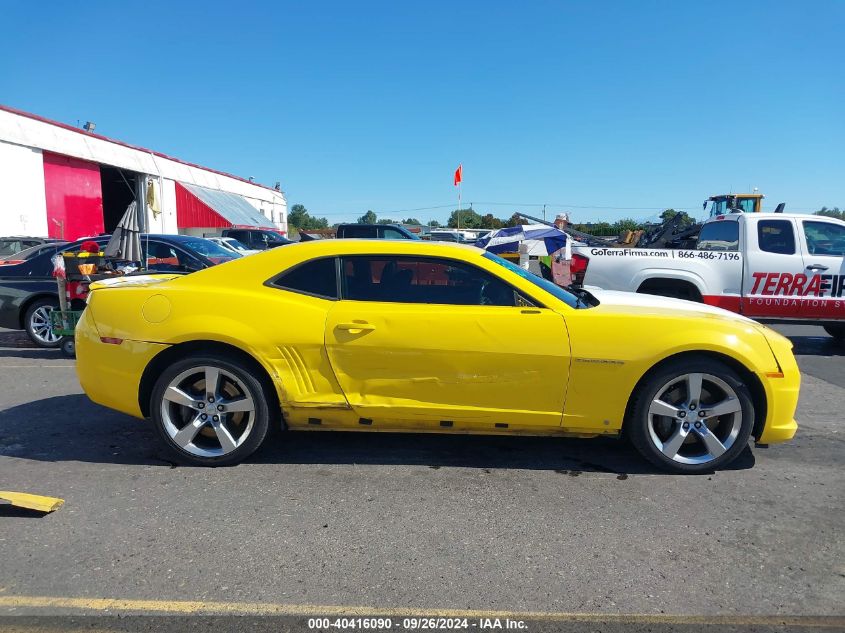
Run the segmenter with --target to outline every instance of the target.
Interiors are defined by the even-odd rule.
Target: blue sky
[[[280,180],[289,200],[333,221],[351,220],[371,208],[381,216],[444,220],[457,200],[451,177],[459,162],[464,166],[463,199],[477,210],[507,217],[514,211],[571,210],[574,221],[651,217],[667,206],[698,212],[707,195],[756,187],[767,195],[766,209],[784,200],[789,210],[814,210],[823,205],[845,207],[845,1],[681,2],[271,2],[107,2],[41,3],[5,0],[0,34],[0,102],[71,124],[92,120],[103,134],[272,185]]]

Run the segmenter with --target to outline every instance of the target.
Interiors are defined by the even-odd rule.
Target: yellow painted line
[[[0,596],[0,609],[61,609],[100,612],[107,611],[186,614],[280,615],[305,617],[316,616],[359,617],[443,617],[477,619],[488,618],[519,620],[544,620],[618,623],[756,626],[785,626],[807,628],[845,628],[845,616],[714,615],[710,616],[656,614],[609,614],[530,611],[526,612],[448,609],[392,608],[356,606],[278,604],[272,603],[185,601],[29,596]]]
[[[55,365],[45,365],[33,364],[31,365],[0,365],[0,367],[5,368],[13,369],[22,368],[60,368],[75,367],[75,364]]]

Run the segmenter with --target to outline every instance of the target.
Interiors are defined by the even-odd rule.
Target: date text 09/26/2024
[[[427,617],[405,617],[400,620],[387,617],[349,617],[321,618],[308,618],[307,626],[311,630],[404,630],[408,631],[415,630],[527,630],[527,624],[522,620],[506,618],[465,618]]]

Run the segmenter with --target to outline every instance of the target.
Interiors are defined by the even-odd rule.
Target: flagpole
[[[458,184],[458,205],[457,222],[457,226],[458,232],[460,229],[460,223],[461,201],[461,197],[462,179]]]

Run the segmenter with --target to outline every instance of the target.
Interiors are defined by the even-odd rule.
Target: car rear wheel
[[[840,341],[845,341],[845,324],[834,324],[830,325],[825,325],[824,328],[827,333],[832,337]]]
[[[60,345],[61,336],[55,333],[51,319],[51,313],[59,307],[58,299],[46,297],[34,301],[27,309],[24,318],[24,326],[30,338],[37,346],[45,348],[56,348]]]
[[[267,437],[270,419],[267,395],[264,384],[254,376],[254,370],[236,359],[198,356],[177,362],[164,371],[157,381],[152,393],[150,410],[153,421],[170,454],[179,462],[191,465],[220,466],[237,464],[255,452]]]
[[[656,371],[640,385],[626,428],[633,444],[646,459],[660,468],[671,472],[690,474],[711,472],[732,462],[747,445],[754,421],[754,408],[750,393],[737,374],[726,365],[718,361],[704,358],[670,363]]]

